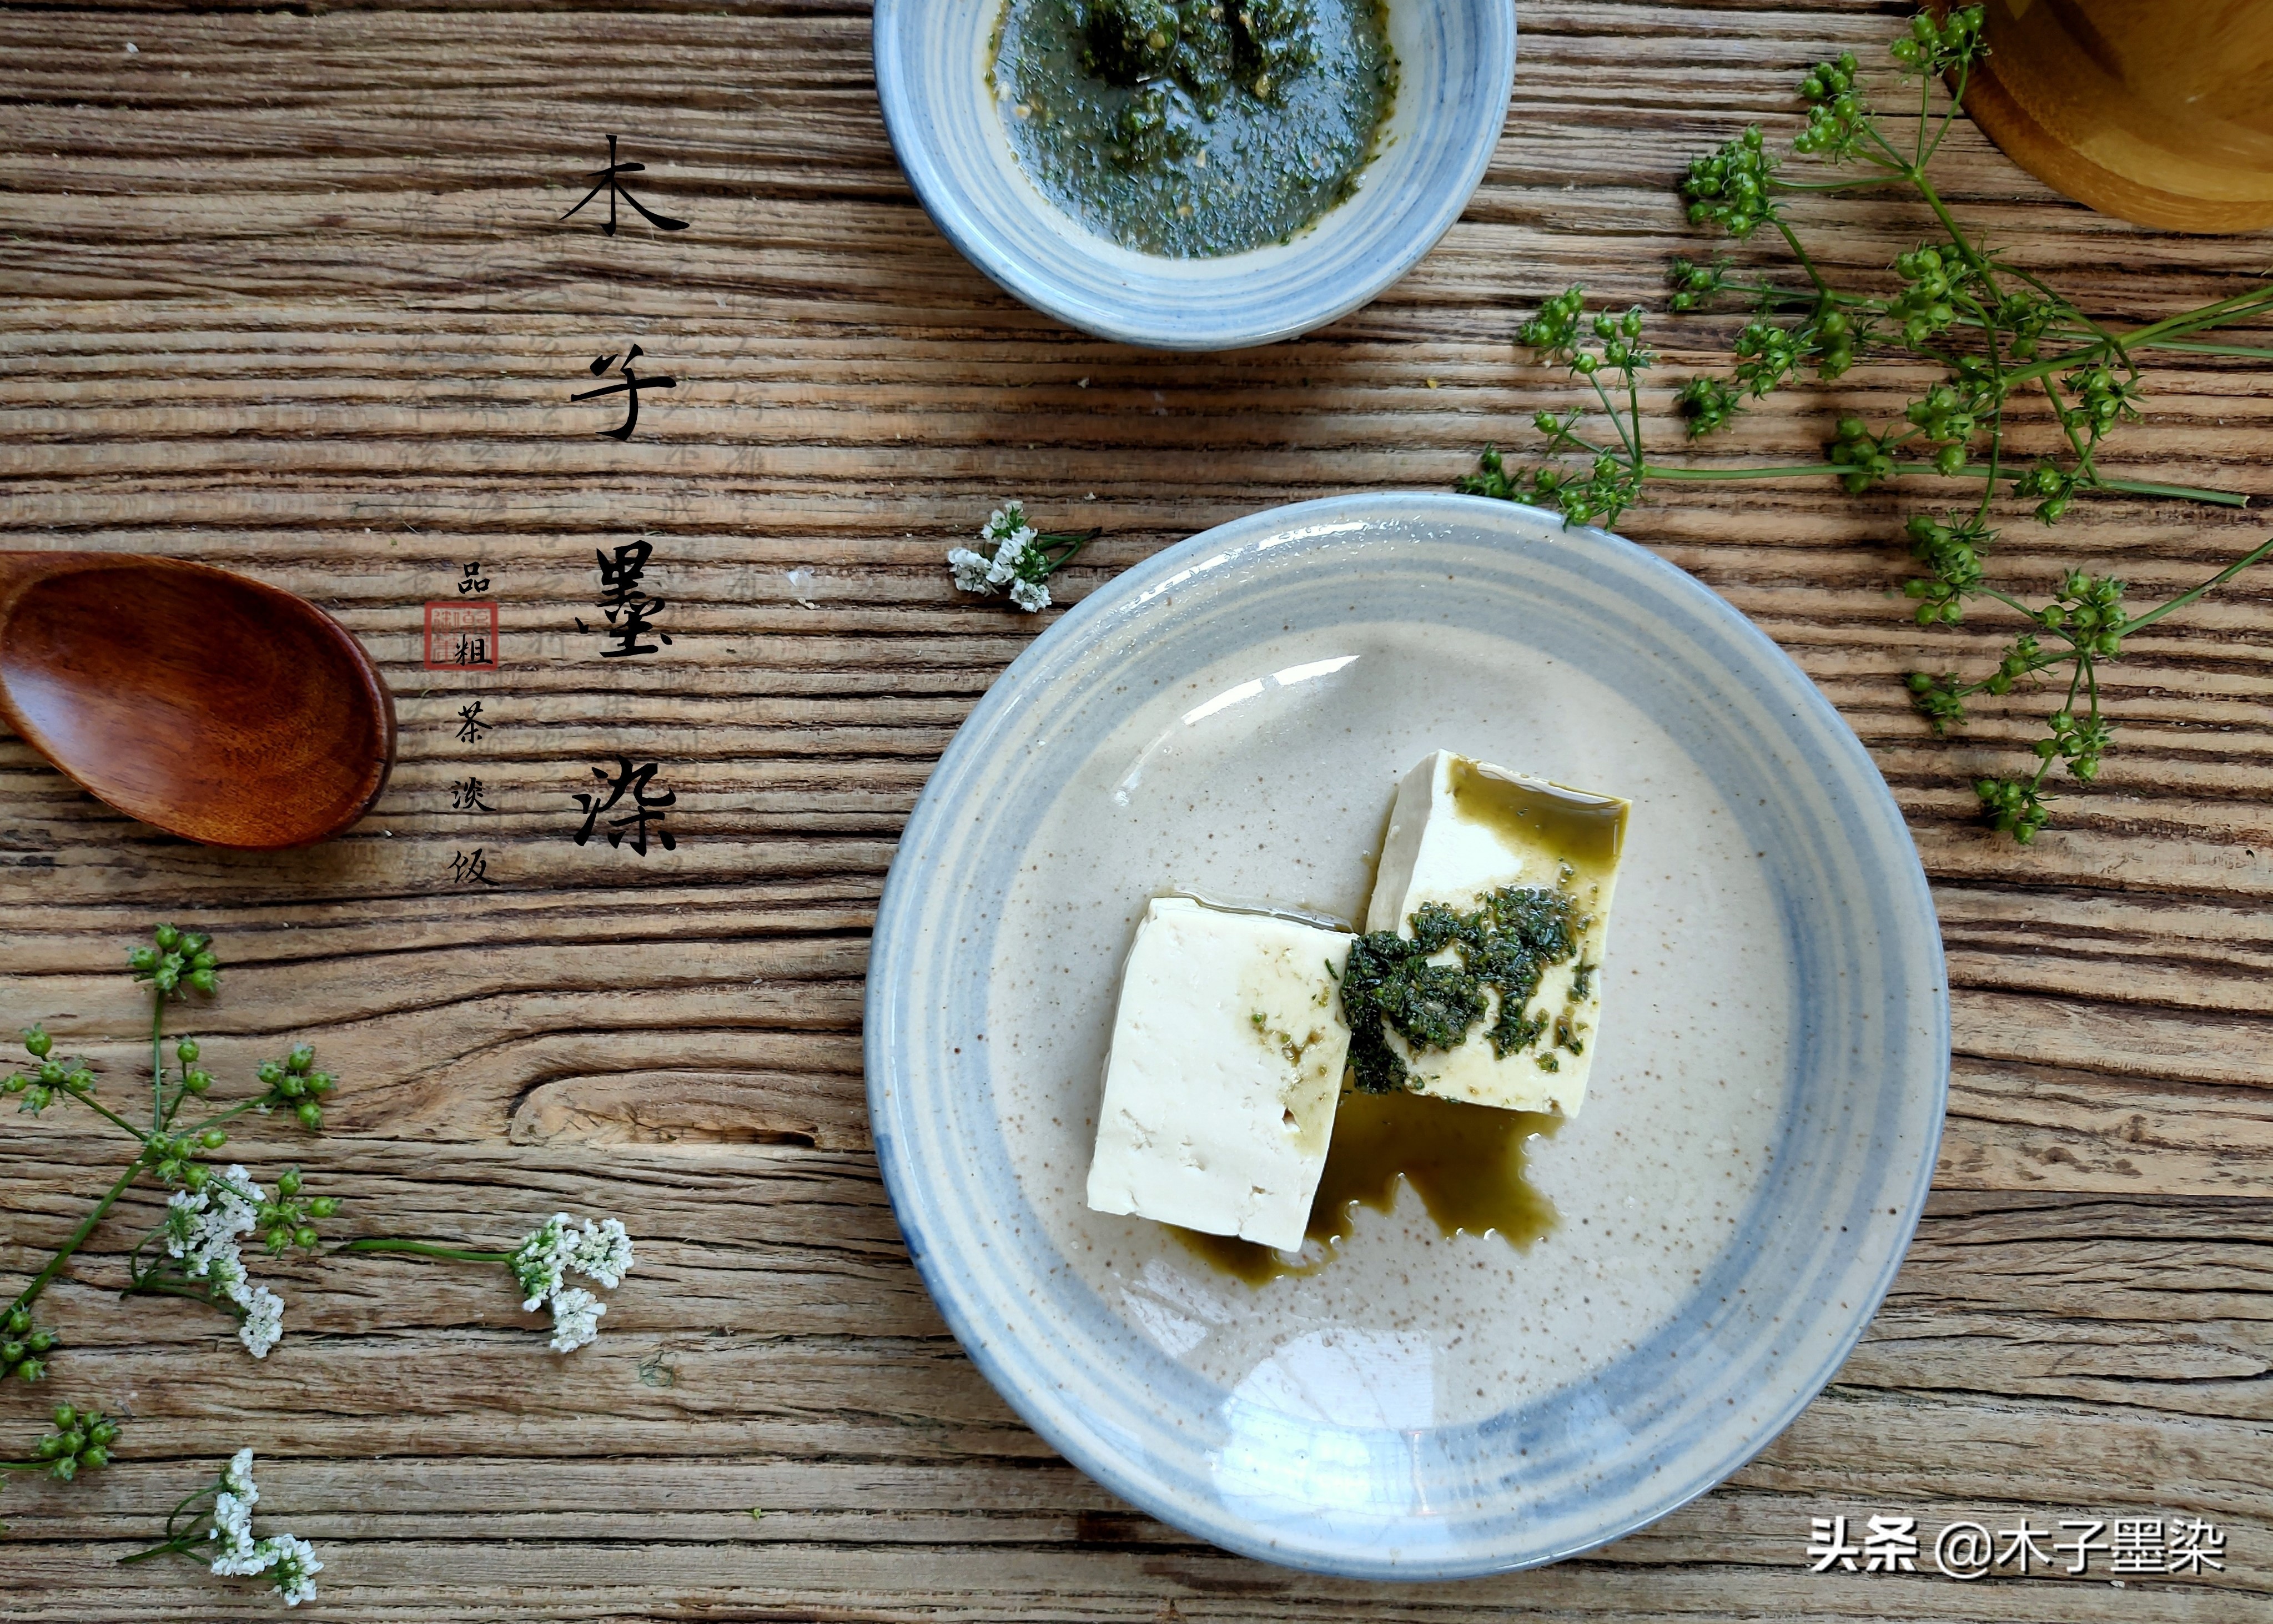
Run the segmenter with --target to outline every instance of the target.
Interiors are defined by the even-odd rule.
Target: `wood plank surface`
[[[273,1616],[274,1605],[184,1561],[115,1567],[234,1447],[259,1444],[264,1500],[329,1563],[305,1616],[361,1624],[525,1620],[1627,1620],[2273,1621],[2273,575],[2246,581],[2150,636],[2109,674],[2119,747],[2026,853],[1980,830],[1964,779],[2025,748],[2038,707],[1991,707],[1961,741],[1932,741],[1903,703],[1900,673],[1986,654],[2009,626],[1922,633],[1904,613],[1900,491],[1851,500],[1824,484],[1676,492],[1624,526],[1750,614],[1820,683],[1873,753],[1909,818],[1943,916],[1953,989],[1955,1071],[1937,1193],[1891,1297],[1833,1386],[1729,1484],[1646,1531],[1550,1570],[1449,1586],[1339,1583],[1229,1557],[1134,1512],[1054,1456],[963,1358],[900,1246],[867,1140],[859,1036],[866,933],[899,828],[956,726],[1040,624],[954,593],[941,555],[1005,496],[1106,534],[1055,586],[1070,600],[1174,539],[1267,504],[1351,489],[1444,485],[1573,390],[1512,342],[1520,315],[1568,282],[1662,309],[1664,262],[1699,247],[1670,197],[1686,157],[1754,121],[1789,130],[1797,71],[1842,46],[1874,57],[1908,8],[1853,0],[1524,0],[1517,94],[1484,186],[1439,249],[1377,303],[1303,341],[1215,357],[1147,355],[1068,332],[1002,296],[934,231],[895,166],[874,102],[866,9],[848,0],[494,4],[0,6],[0,545],[158,551],[245,570],[329,606],[385,665],[403,722],[400,764],[378,810],[345,839],[276,858],[194,849],[113,815],[0,734],[0,1025],[45,1018],[64,1045],[131,1074],[146,1007],[118,970],[125,941],[157,916],[194,920],[222,938],[225,993],[193,1021],[225,1077],[305,1035],[344,1082],[320,1143],[258,1124],[234,1148],[256,1169],[298,1158],[348,1203],[342,1233],[446,1232],[502,1246],[557,1207],[623,1214],[641,1251],[592,1349],[556,1360],[497,1275],[393,1258],[280,1265],[291,1329],[258,1367],[195,1310],[116,1296],[153,1199],[131,1196],[45,1301],[68,1344],[46,1389],[0,1391],[0,1454],[32,1438],[43,1402],[84,1396],[134,1417],[118,1463],[69,1488],[19,1478],[0,1500],[0,1617],[67,1624]],[[2164,1580],[1809,1575],[1809,1519],[1894,1510],[1923,1519],[2200,1515],[2228,1530],[2224,1573]],[[2143,233],[2059,200],[1962,126],[1947,189],[1965,216],[2106,317],[2144,318],[2232,291],[2267,268],[2269,242]],[[2073,561],[2119,571],[2141,598],[2190,583],[2263,533],[2258,515],[2119,499],[2086,502],[2056,531],[2015,523],[1993,567],[2034,590]],[[2164,364],[2117,472],[2273,495],[2273,402],[2247,362]],[[28,1273],[75,1222],[113,1146],[62,1111],[7,1120],[0,1267]],[[619,749],[664,763],[676,851],[575,847],[571,794]],[[1926,375],[1879,365],[1764,405],[1740,447],[1810,461],[1838,410],[1894,413]],[[673,644],[655,657],[599,658],[593,550],[647,537]],[[477,559],[502,606],[504,666],[493,675],[421,670],[419,613]],[[619,447],[566,395],[630,342],[681,381]],[[559,222],[615,130],[680,234]],[[1917,210],[1857,198],[1812,206],[1828,264],[1869,274],[1928,229]],[[1665,318],[1650,434],[1673,447],[1672,384],[1726,356],[1732,320]],[[453,889],[452,857],[480,846],[495,889]],[[463,744],[458,713],[477,699],[495,731]],[[450,810],[471,775],[496,811]]]

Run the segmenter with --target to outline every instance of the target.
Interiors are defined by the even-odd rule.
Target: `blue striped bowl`
[[[1434,494],[1379,492],[1256,514],[1169,548],[1090,595],[1039,638],[985,695],[933,774],[899,846],[878,914],[866,1003],[866,1062],[874,1140],[907,1245],[956,1335],[1006,1399],[1067,1458],[1144,1511],[1234,1551],[1332,1575],[1409,1579],[1480,1575],[1566,1558],[1639,1528],[1713,1485],[1777,1435],[1840,1367],[1894,1276],[1929,1188],[1947,1089],[1947,1007],[1936,917],[1903,820],[1856,735],[1776,645],[1696,580],[1625,540],[1510,504]],[[1082,1197],[1120,963],[1148,897],[1174,890],[1355,915],[1396,777],[1438,744],[1635,801],[1603,972],[1604,1012],[1586,1110],[1534,1147],[1532,1177],[1562,1210],[1561,1227],[1520,1252],[1492,1235],[1440,1235],[1408,1194],[1390,1215],[1362,1210],[1347,1250],[1315,1276],[1252,1288],[1214,1272],[1155,1224],[1088,1213]]]
[[[1134,252],[1091,230],[1053,204],[1026,177],[1011,148],[986,76],[1001,0],[876,0],[873,20],[875,72],[883,113],[897,159],[937,227],[969,260],[1017,298],[1065,323],[1102,337],[1161,350],[1215,350],[1268,342],[1305,333],[1370,301],[1416,264],[1458,218],[1482,177],[1504,122],[1514,69],[1516,30],[1513,0],[1389,0],[1390,36],[1399,60],[1399,88],[1380,154],[1362,174],[1357,193],[1288,243],[1214,259],[1180,259]]]

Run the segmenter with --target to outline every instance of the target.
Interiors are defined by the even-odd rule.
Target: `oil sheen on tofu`
[[[1177,897],[1152,901],[1128,959],[1106,1064],[1105,1092],[1086,1197],[1090,1207],[1292,1250],[1301,1246],[1328,1148],[1350,1037],[1333,992],[1353,941],[1349,935],[1270,915],[1231,912]]]
[[[1496,991],[1482,1022],[1456,1048],[1417,1049],[1392,1027],[1384,1034],[1418,1093],[1502,1109],[1573,1116],[1583,1107],[1601,1012],[1602,974],[1609,913],[1630,802],[1616,797],[1579,791],[1440,750],[1414,768],[1399,786],[1365,923],[1368,932],[1393,930],[1411,939],[1414,913],[1432,902],[1464,913],[1503,888],[1554,891],[1570,898],[1576,953],[1547,967],[1524,1013],[1537,1027],[1536,1036],[1521,1047],[1499,1054],[1488,1034],[1500,1015]],[[1431,959],[1452,962],[1450,949]]]

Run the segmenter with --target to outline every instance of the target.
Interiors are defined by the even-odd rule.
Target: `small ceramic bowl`
[[[1369,302],[1415,265],[1459,217],[1482,178],[1503,124],[1515,64],[1516,24],[1512,0],[1387,0],[1390,36],[1400,66],[1397,98],[1377,157],[1362,173],[1357,192],[1288,242],[1213,259],[1176,259],[1131,252],[1074,219],[1035,186],[1016,160],[986,76],[1003,0],[875,0],[873,29],[878,94],[896,155],[933,221],[963,254],[1003,288],[1034,308],[1098,336],[1157,350],[1214,350],[1264,343],[1302,334]]]

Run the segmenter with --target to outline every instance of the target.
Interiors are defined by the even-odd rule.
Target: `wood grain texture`
[[[1444,244],[1377,304],[1302,342],[1211,358],[1143,355],[1064,331],[1002,297],[933,231],[896,169],[874,103],[865,10],[853,3],[496,4],[477,8],[0,5],[0,545],[148,550],[236,568],[323,602],[383,664],[401,708],[401,760],[377,813],[340,842],[261,859],[187,846],[112,815],[0,736],[0,1010],[131,1076],[145,1006],[117,969],[125,939],[161,914],[214,929],[229,957],[223,997],[191,1019],[224,1078],[307,1035],[344,1083],[321,1143],[260,1126],[232,1149],[264,1170],[296,1157],[349,1204],[342,1232],[422,1231],[503,1245],[557,1207],[624,1214],[642,1251],[593,1349],[556,1360],[497,1274],[377,1257],[281,1267],[291,1330],[260,1367],[195,1310],[115,1297],[149,1198],[132,1197],[48,1300],[68,1342],[51,1387],[134,1416],[119,1464],[68,1489],[19,1480],[1,1501],[0,1616],[68,1624],[274,1616],[255,1593],[180,1564],[111,1565],[234,1447],[262,1447],[264,1507],[324,1548],[317,1620],[2273,1620],[2273,580],[2247,581],[2135,645],[2110,685],[2120,745],[2025,855],[1977,829],[1963,779],[2025,748],[2037,706],[1991,707],[1959,741],[1927,739],[1895,687],[1902,671],[1983,657],[2007,627],[1922,633],[1904,615],[1898,521],[1924,493],[1682,487],[1625,525],[1759,620],[1837,702],[1889,778],[1935,883],[1954,985],[1955,1072],[1937,1196],[1890,1299],[1839,1378],[1763,1455],[1704,1500],[1607,1550],[1538,1574],[1440,1588],[1336,1584],[1227,1557],[1132,1512],[1052,1455],[962,1358],[901,1250],[867,1142],[858,1036],[866,934],[895,838],[934,760],[1036,622],[956,597],[940,558],[1003,496],[1107,533],[1061,581],[1071,598],[1174,539],[1265,504],[1359,487],[1443,486],[1572,389],[1512,346],[1519,315],[1564,282],[1656,304],[1664,261],[1697,247],[1668,190],[1690,153],[1754,121],[1788,128],[1796,72],[1827,50],[1875,51],[1905,8],[1837,0],[1524,4],[1518,93],[1486,184]],[[1923,1518],[2201,1514],[2229,1530],[2229,1570],[2200,1582],[1809,1575],[1808,1519],[1894,1509]],[[2221,295],[2263,267],[2267,243],[2153,236],[2060,203],[1962,128],[1947,160],[1951,199],[2022,262],[2054,270],[2097,313],[2136,319]],[[2261,533],[2254,515],[2113,500],[2007,532],[1995,567],[2033,590],[2073,560],[2120,571],[2142,598],[2192,583]],[[2162,367],[2119,471],[2272,494],[2273,406],[2250,365],[2200,357]],[[11,1121],[0,1267],[25,1271],[74,1223],[102,1140],[56,1113]],[[576,847],[574,792],[619,749],[664,763],[676,852]],[[478,558],[502,606],[504,668],[473,677],[420,669],[419,608]],[[1810,459],[1836,411],[1895,412],[1922,375],[1875,365],[1753,413],[1742,449]],[[593,553],[647,535],[671,647],[636,661],[600,658]],[[593,357],[636,342],[680,383],[619,447],[568,396]],[[558,222],[613,129],[682,235]],[[1871,274],[1928,228],[1901,205],[1857,198],[1815,207],[1829,264]],[[1726,353],[1731,321],[1667,321],[1651,432],[1674,447],[1671,385]],[[451,890],[452,856],[480,846],[497,888]],[[38,1405],[0,1393],[0,1433],[28,1440]],[[451,786],[478,775],[494,814],[453,812]],[[458,712],[477,700],[495,731],[461,744]]]

